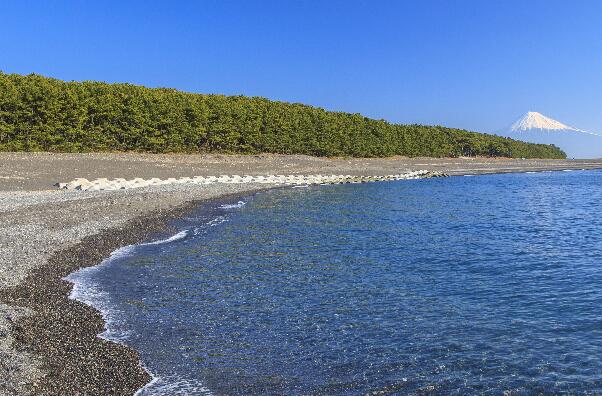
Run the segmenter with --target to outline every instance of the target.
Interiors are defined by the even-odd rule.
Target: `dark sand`
[[[73,286],[62,278],[83,267],[97,265],[119,247],[139,243],[154,234],[167,231],[169,220],[183,215],[199,203],[191,202],[178,208],[156,212],[129,220],[124,226],[117,229],[109,229],[87,237],[75,245],[53,254],[48,263],[33,270],[23,283],[0,291],[0,301],[6,301],[36,311],[35,315],[25,316],[16,321],[12,329],[16,349],[33,354],[44,361],[45,374],[43,379],[31,385],[30,391],[35,395],[84,394],[120,395],[132,394],[149,382],[152,377],[140,366],[138,353],[128,347],[97,337],[104,329],[104,322],[99,312],[83,303],[68,298]]]
[[[200,175],[241,174],[329,174],[382,175],[422,169],[445,172],[453,175],[550,170],[602,168],[601,160],[573,161],[539,160],[398,158],[384,159],[327,159],[298,156],[263,155],[259,156],[111,154],[0,153],[0,394],[132,394],[149,380],[148,374],[140,367],[137,353],[131,349],[96,337],[105,328],[100,314],[92,308],[67,298],[72,286],[61,278],[79,268],[98,264],[114,250],[125,245],[136,243],[159,231],[164,231],[168,220],[180,215],[201,200],[214,199],[229,194],[247,194],[267,187],[263,185],[166,186],[122,191],[95,192],[57,191],[52,189],[52,183],[83,177],[161,178]]]

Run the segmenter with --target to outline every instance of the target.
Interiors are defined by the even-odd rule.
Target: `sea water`
[[[99,307],[108,323],[104,335],[139,350],[143,364],[153,376],[153,382],[139,391],[139,395],[178,394],[255,395],[471,394],[602,393],[602,171],[564,172],[495,175],[273,190],[242,199],[205,204],[189,215],[172,223],[178,230],[171,235],[158,235],[144,244],[122,248],[100,266],[82,270],[69,278],[76,283],[73,296]]]

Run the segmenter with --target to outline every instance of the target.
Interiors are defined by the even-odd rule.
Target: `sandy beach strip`
[[[200,201],[219,198],[229,194],[248,194],[267,187],[259,184],[170,185],[128,190],[90,192],[58,191],[51,186],[56,182],[82,177],[158,178],[229,174],[296,174],[313,173],[367,175],[382,175],[424,169],[454,174],[468,174],[602,168],[602,161],[592,161],[400,158],[382,159],[328,159],[299,156],[263,155],[255,156],[113,154],[0,153],[0,395],[53,394],[130,394],[148,381],[148,375],[139,366],[137,352],[96,337],[104,325],[99,314],[93,309],[68,298],[72,285],[60,279],[78,268],[97,264],[119,247],[141,241],[153,233],[164,230],[169,219],[179,216]]]
[[[452,175],[549,170],[602,168],[602,160],[514,160],[495,158],[410,158],[402,157],[380,158],[321,158],[302,155],[276,155],[272,154],[252,155],[184,154],[152,154],[130,153],[124,154],[106,153],[65,154],[45,153],[0,153],[0,191],[24,191],[47,190],[56,182],[72,180],[78,178],[86,178],[90,180],[98,178],[158,178],[229,175],[304,174],[348,174],[357,176],[383,175],[424,169],[442,172]]]

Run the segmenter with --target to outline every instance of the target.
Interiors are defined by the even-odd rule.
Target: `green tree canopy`
[[[330,111],[302,104],[273,101],[259,97],[195,94],[162,88],[149,88],[127,84],[110,84],[92,81],[68,82],[36,75],[5,74],[0,72],[0,151],[44,151],[77,152],[106,151],[178,152],[273,153],[327,156],[382,157],[396,155],[442,157],[475,156],[542,158],[566,158],[565,153],[555,146],[526,143],[502,137],[437,126],[391,124],[383,120],[373,120],[358,114]]]

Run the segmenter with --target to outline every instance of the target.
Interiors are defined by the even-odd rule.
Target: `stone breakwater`
[[[405,173],[376,176],[328,175],[274,175],[256,176],[242,175],[200,176],[161,179],[157,178],[146,179],[136,178],[129,180],[121,178],[111,179],[101,178],[90,181],[84,178],[78,178],[66,183],[56,183],[55,186],[61,189],[87,191],[117,190],[176,184],[189,184],[204,185],[220,183],[229,184],[237,184],[252,183],[282,185],[304,185],[327,184],[360,183],[382,181],[405,180],[435,177],[446,177],[443,173],[424,170],[419,170]]]

